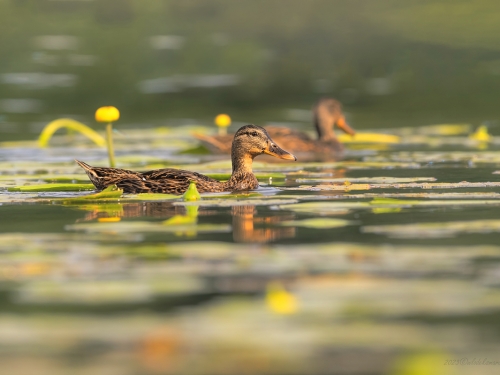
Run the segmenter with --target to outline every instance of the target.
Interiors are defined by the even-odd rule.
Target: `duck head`
[[[233,163],[236,159],[248,157],[252,159],[261,154],[267,154],[281,159],[297,161],[296,157],[292,154],[282,149],[272,140],[267,132],[264,128],[254,125],[247,125],[240,128],[235,134],[232,146],[232,155]]]
[[[314,121],[318,135],[318,138],[322,141],[326,141],[335,140],[336,138],[333,130],[335,125],[344,132],[352,136],[356,133],[354,129],[352,129],[346,121],[342,110],[342,106],[340,102],[331,98],[322,98],[316,105],[313,110],[314,116]]]

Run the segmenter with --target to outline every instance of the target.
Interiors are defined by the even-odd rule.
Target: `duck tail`
[[[81,161],[75,159],[75,162],[87,172],[89,172],[94,168],[89,165]]]

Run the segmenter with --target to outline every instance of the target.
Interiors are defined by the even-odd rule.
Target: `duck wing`
[[[145,182],[151,184],[152,192],[158,192],[176,194],[183,194],[187,189],[191,181],[195,182],[199,192],[218,192],[225,191],[223,183],[209,177],[196,172],[170,168],[153,170],[141,173],[141,176]]]
[[[216,153],[230,153],[234,134],[222,135],[218,135],[212,136],[196,133],[192,135],[202,142],[211,152]]]
[[[265,128],[272,139],[278,143],[280,142],[275,140],[281,137],[291,137],[305,141],[312,141],[311,137],[306,133],[295,129],[291,129],[286,127],[274,126],[267,126]]]
[[[87,164],[81,161],[75,160],[85,171],[91,181],[98,190],[102,190],[109,186],[113,185],[125,180],[134,180],[141,179],[140,173],[134,171],[116,168],[98,167],[94,167]]]

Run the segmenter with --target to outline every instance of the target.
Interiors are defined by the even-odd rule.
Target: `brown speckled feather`
[[[147,181],[152,183],[156,190],[162,190],[156,192],[167,192],[177,194],[182,194],[188,187],[191,181],[197,182],[196,185],[199,192],[218,192],[225,191],[225,184],[202,174],[195,172],[169,168],[171,169],[162,169],[145,172],[141,174]]]
[[[116,185],[126,193],[145,193],[149,192],[158,193],[181,194],[185,192],[189,185],[190,181],[196,181],[198,192],[217,192],[224,191],[225,184],[198,173],[183,170],[173,169],[162,169],[149,171],[143,173],[124,169],[112,168],[93,167],[76,159],[77,163],[84,169],[97,190],[102,190],[111,185]]]

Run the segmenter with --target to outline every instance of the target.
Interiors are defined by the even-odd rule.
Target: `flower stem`
[[[108,123],[106,127],[106,139],[108,154],[110,167],[114,168],[116,164],[115,163],[114,150],[113,146],[112,131],[112,123]]]
[[[218,132],[219,136],[223,136],[227,135],[227,128],[224,126],[219,126],[218,128]]]

